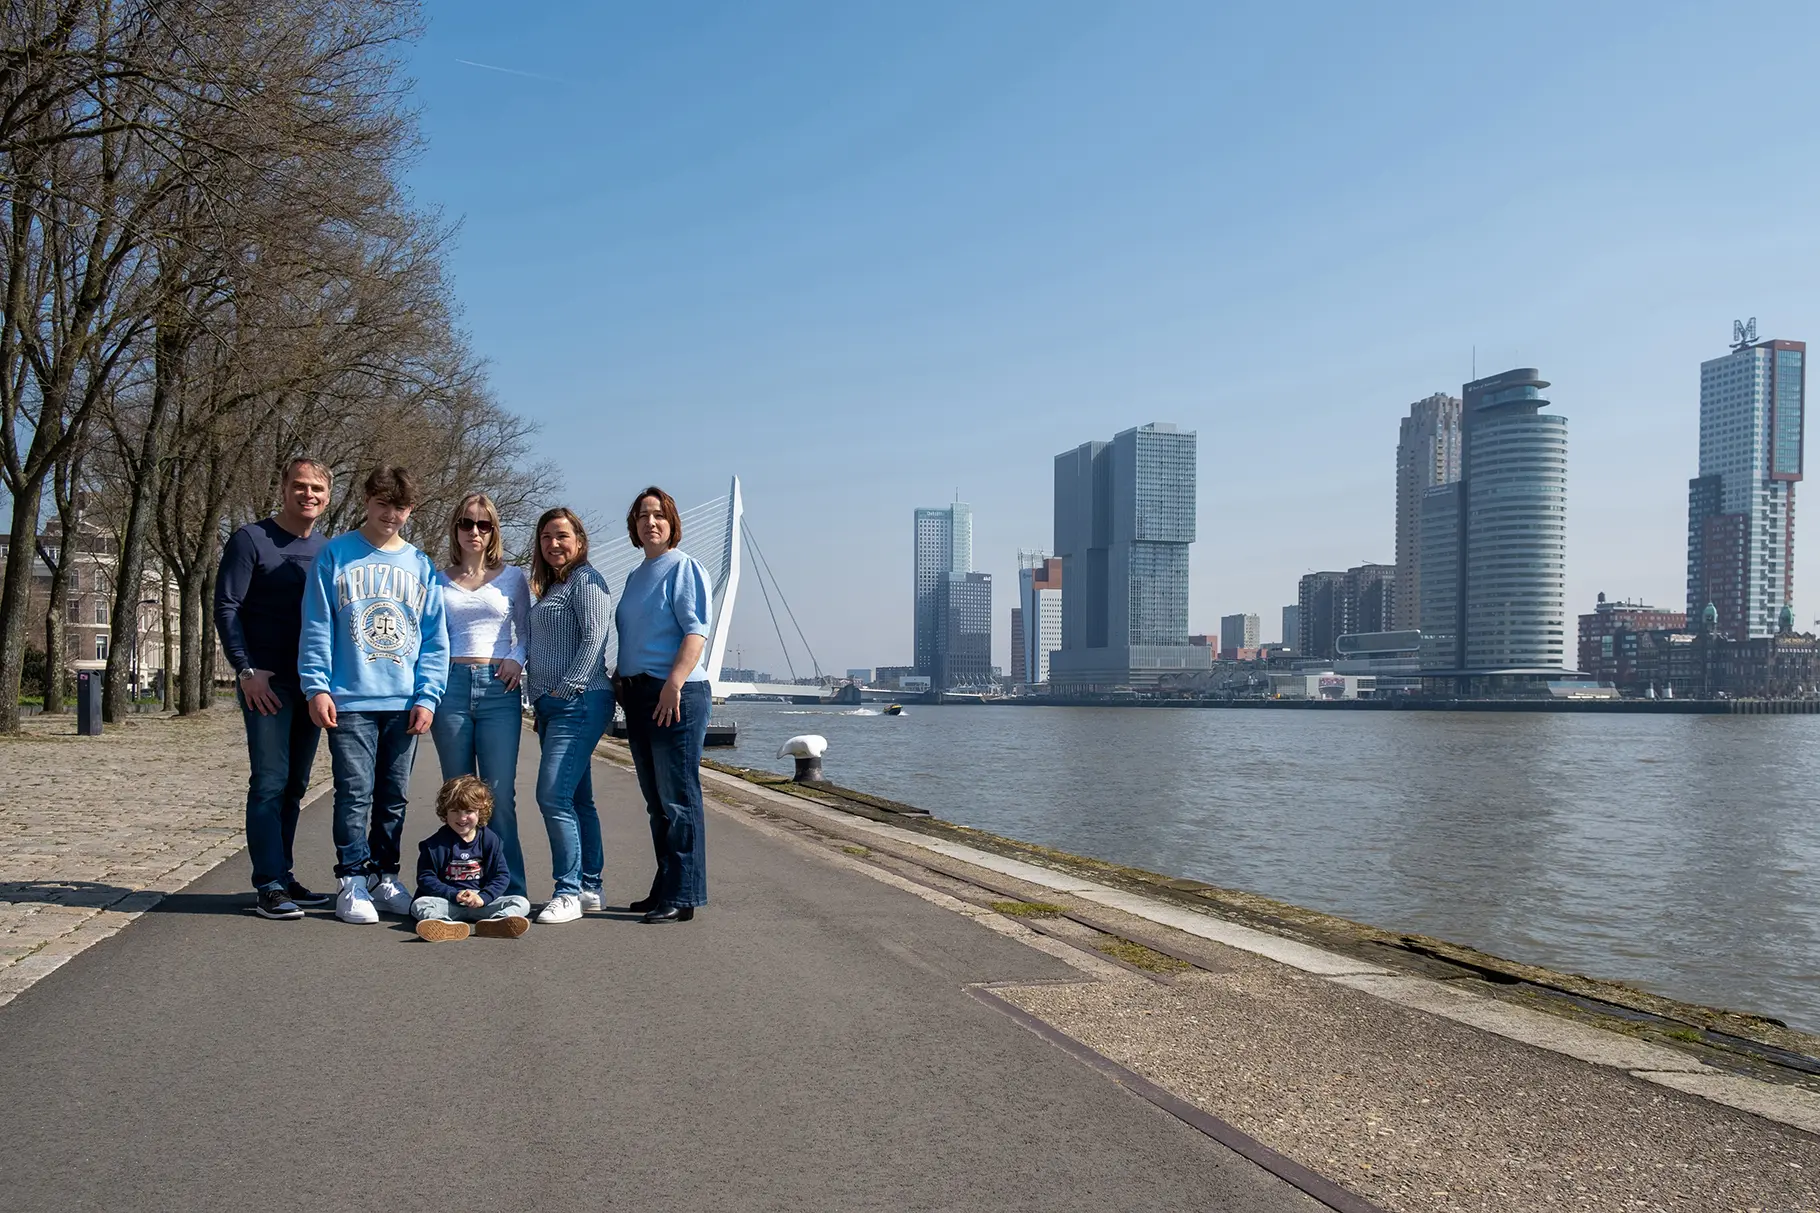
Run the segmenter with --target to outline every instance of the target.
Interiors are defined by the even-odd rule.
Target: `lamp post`
[[[141,656],[145,629],[143,625],[143,609],[147,606],[159,606],[158,599],[145,598],[136,603],[134,625],[132,667],[132,679],[135,710],[139,699],[143,696]]]

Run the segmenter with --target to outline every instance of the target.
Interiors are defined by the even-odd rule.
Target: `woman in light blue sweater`
[[[673,498],[653,485],[636,497],[626,519],[629,537],[646,557],[627,579],[615,617],[620,639],[617,676],[626,716],[628,742],[649,818],[657,868],[649,896],[631,905],[650,923],[691,921],[696,908],[707,903],[705,828],[699,770],[711,706],[711,689],[704,658],[712,611],[710,580],[701,564],[676,548],[682,537],[682,522]]]

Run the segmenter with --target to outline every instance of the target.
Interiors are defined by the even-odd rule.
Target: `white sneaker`
[[[340,878],[335,910],[336,916],[344,922],[356,924],[373,924],[379,921],[377,909],[369,893],[366,876],[353,875]]]
[[[600,889],[582,889],[579,895],[579,903],[582,911],[601,911],[605,909],[604,892]]]
[[[411,896],[398,880],[396,873],[385,873],[369,888],[370,897],[380,910],[393,914],[406,917],[410,917],[412,900]]]
[[[582,917],[582,902],[579,896],[571,894],[553,897],[534,920],[539,924],[556,924],[574,921]]]

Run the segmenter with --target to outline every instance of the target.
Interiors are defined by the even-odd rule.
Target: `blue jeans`
[[[601,889],[604,852],[599,820],[592,790],[590,761],[613,716],[613,696],[610,689],[598,689],[564,700],[548,694],[540,696],[534,706],[534,726],[542,743],[536,797],[545,821],[551,848],[555,896]]]
[[[307,704],[298,688],[274,683],[270,688],[281,704],[277,712],[268,716],[249,707],[243,693],[239,696],[245,724],[250,766],[245,822],[254,888],[282,890],[293,878],[293,844],[302,798],[306,791],[321,732],[310,719]]]
[[[639,784],[647,806],[657,868],[650,896],[662,906],[689,907],[707,905],[704,813],[699,770],[711,705],[711,689],[705,680],[685,683],[680,694],[681,719],[667,726],[658,726],[653,717],[663,680],[641,674],[623,681],[628,740]]]
[[[488,786],[495,800],[489,826],[500,838],[511,877],[506,895],[522,897],[527,893],[522,850],[516,822],[515,784],[522,731],[521,693],[507,689],[494,674],[494,666],[457,663],[450,664],[448,686],[438,706],[430,729],[445,782],[462,775],[478,775]]]
[[[432,919],[473,922],[511,916],[528,916],[530,904],[523,896],[506,894],[479,907],[463,906],[441,897],[421,896],[414,899],[410,907],[413,918],[417,920]]]
[[[337,728],[327,730],[335,792],[333,839],[337,854],[336,877],[400,871],[401,838],[408,798],[408,788],[417,738],[408,733],[409,711],[369,712],[339,711]]]

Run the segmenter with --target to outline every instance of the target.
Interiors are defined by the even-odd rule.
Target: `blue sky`
[[[974,504],[976,567],[995,575],[995,661],[1006,665],[1017,548],[1050,546],[1052,455],[1135,424],[1166,420],[1200,432],[1199,539],[1193,550],[1192,628],[1213,631],[1220,613],[1258,611],[1270,639],[1303,571],[1392,558],[1394,442],[1408,402],[1481,373],[1536,365],[1570,424],[1569,611],[1588,610],[1597,591],[1678,607],[1683,597],[1686,480],[1696,472],[1699,361],[1726,352],[1732,319],[1757,315],[1763,336],[1820,341],[1820,234],[1814,226],[1820,89],[1812,60],[1820,8],[1802,5],[1224,5],[1151,3],[519,5],[439,0],[412,61],[429,143],[411,178],[418,200],[463,221],[453,267],[467,326],[505,404],[539,421],[572,503],[611,538],[632,491],[655,480],[688,505],[741,476],[753,525],[825,669],[909,662],[911,509],[960,496]],[[1798,509],[1797,608],[1804,623],[1820,614],[1820,512]],[[756,596],[733,633],[749,663],[782,668]]]

